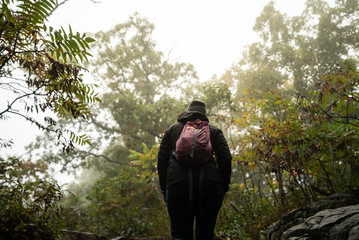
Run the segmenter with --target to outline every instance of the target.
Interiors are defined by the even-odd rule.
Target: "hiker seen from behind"
[[[161,190],[165,200],[170,219],[172,240],[193,240],[193,236],[196,240],[212,240],[214,236],[214,230],[218,213],[221,207],[224,195],[229,188],[231,173],[231,163],[232,157],[226,140],[223,134],[222,130],[210,124],[206,114],[206,105],[203,101],[197,100],[193,100],[185,111],[177,117],[177,122],[170,126],[165,132],[161,142],[157,160],[159,161],[157,165]]]

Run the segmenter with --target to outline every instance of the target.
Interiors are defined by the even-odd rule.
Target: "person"
[[[193,240],[193,224],[195,225],[194,230],[196,240],[211,240],[214,236],[214,230],[218,213],[221,207],[224,195],[229,188],[231,173],[231,163],[232,157],[226,140],[221,129],[209,124],[210,135],[210,139],[212,146],[213,155],[205,165],[201,166],[190,166],[179,163],[175,158],[174,152],[176,147],[176,143],[187,121],[194,121],[198,119],[209,122],[206,113],[206,105],[203,101],[197,100],[193,100],[189,105],[186,111],[179,115],[176,122],[168,128],[165,132],[161,142],[157,158],[157,166],[161,191],[163,193],[170,219],[172,240]],[[192,194],[193,201],[190,200]]]

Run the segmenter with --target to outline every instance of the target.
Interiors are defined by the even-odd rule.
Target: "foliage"
[[[221,210],[220,210],[216,226],[216,235],[224,239],[259,239],[259,235],[262,230],[279,219],[285,212],[280,206],[274,205],[266,199],[258,200],[257,197],[258,192],[253,188],[249,187],[251,191],[248,192],[243,186],[243,184],[233,183],[230,190],[226,195]]]
[[[129,149],[133,149],[132,155],[142,150],[142,146],[152,146],[169,125],[173,123],[187,103],[180,102],[172,93],[185,83],[191,80],[196,80],[195,72],[190,64],[174,62],[164,58],[162,53],[155,49],[155,44],[151,38],[153,26],[145,19],[135,15],[128,22],[118,25],[107,33],[101,32],[94,35],[98,42],[93,45],[96,51],[95,60],[88,65],[94,68],[94,76],[104,84],[103,99],[99,105],[92,108],[94,114],[90,115],[91,126],[84,122],[79,125],[74,124],[71,120],[64,123],[73,127],[98,134],[98,141],[94,141],[93,145],[87,148],[77,149],[66,155],[57,153],[48,148],[40,157],[48,162],[55,161],[68,167],[79,159],[85,168],[90,168],[92,172],[101,175],[101,179],[91,183],[80,180],[79,187],[71,190],[75,197],[65,202],[64,214],[69,228],[76,230],[89,231],[109,236],[143,236],[147,235],[168,236],[168,229],[162,226],[168,226],[168,219],[162,196],[159,191],[156,179],[154,162],[156,150],[146,152],[145,157],[152,155],[148,170],[146,163],[142,168],[137,161],[128,165]],[[39,140],[30,147],[30,152],[40,146],[46,146],[48,142]],[[80,196],[89,196],[85,200]]]
[[[157,189],[157,184],[140,177],[138,169],[128,166],[122,168],[119,175],[113,178],[105,177],[98,180],[91,186],[87,186],[88,190],[85,196],[88,204],[81,206],[81,201],[77,198],[69,198],[65,208],[64,209],[68,228],[76,230],[88,231],[110,237],[121,236],[132,237],[155,236],[168,236],[169,229],[163,227],[168,226],[168,218],[162,196]]]
[[[122,165],[126,165],[128,161],[127,156],[130,149],[141,151],[143,142],[148,146],[154,145],[166,128],[175,121],[181,110],[185,108],[188,101],[183,100],[188,98],[181,89],[186,90],[189,82],[197,82],[197,77],[192,65],[174,61],[164,57],[164,54],[156,49],[156,45],[151,35],[155,27],[146,19],[136,14],[129,18],[125,23],[119,24],[107,32],[100,32],[93,34],[97,41],[91,46],[95,53],[93,59],[87,66],[92,69],[94,77],[103,87],[101,98],[101,103],[91,106],[91,112],[89,121],[80,121],[76,123],[70,119],[61,123],[63,126],[92,134],[92,146],[84,146],[75,150],[69,155],[58,153],[57,149],[45,149],[40,157],[48,162],[60,163],[65,169],[72,169],[76,167],[96,168],[104,171],[110,176],[115,176]],[[48,145],[48,139],[44,137],[33,143],[28,152],[33,152],[34,148],[41,148]],[[183,97],[180,102],[179,96]]]
[[[37,0],[33,1],[23,0],[2,0],[0,12],[0,86],[3,103],[3,108],[0,112],[0,120],[9,120],[11,116],[17,115],[29,122],[34,124],[40,129],[57,137],[58,142],[67,152],[73,149],[75,144],[89,144],[89,138],[85,135],[78,135],[72,130],[60,128],[56,118],[87,119],[89,115],[89,105],[100,100],[94,92],[95,85],[83,83],[83,75],[84,69],[80,64],[90,56],[88,44],[95,40],[83,34],[75,33],[69,26],[69,32],[63,29],[55,30],[46,24],[47,19],[61,3],[53,0]],[[62,229],[63,223],[58,203],[62,198],[63,194],[59,186],[55,183],[44,180],[49,178],[47,166],[43,161],[22,160],[9,157],[0,159],[0,229],[2,239],[58,239]],[[0,139],[0,148],[12,146],[13,142],[4,139]],[[38,119],[43,116],[43,120]]]
[[[73,151],[71,156],[48,151],[41,160],[62,162],[65,171],[70,164],[80,162],[91,171],[91,184],[83,178],[72,188],[73,196],[68,195],[64,205],[64,214],[68,228],[111,236],[168,236],[168,219],[162,197],[158,189],[158,179],[156,173],[156,157],[159,142],[165,129],[175,122],[178,115],[185,110],[190,99],[199,98],[207,102],[209,116],[212,123],[223,129],[234,157],[232,183],[219,215],[216,236],[226,239],[259,239],[260,232],[289,211],[335,193],[358,186],[359,167],[358,158],[358,73],[354,60],[343,61],[357,54],[358,10],[356,1],[344,0],[331,7],[324,1],[307,1],[306,8],[301,16],[289,17],[276,10],[273,3],[268,4],[258,18],[254,29],[259,33],[261,41],[250,45],[244,53],[242,61],[235,65],[219,79],[214,78],[202,84],[198,81],[192,65],[171,61],[155,48],[156,44],[151,37],[154,26],[144,18],[136,14],[107,32],[99,32],[94,35],[98,41],[93,45],[96,50],[95,59],[88,65],[94,69],[94,75],[103,85],[102,102],[92,108],[93,114],[89,115],[91,125],[69,121],[64,123],[82,130],[98,134],[98,139],[90,148]],[[39,140],[34,147],[48,145]]]
[[[135,166],[139,166],[141,170],[141,178],[146,179],[151,179],[155,177],[157,172],[156,170],[157,158],[158,151],[159,147],[158,145],[154,145],[150,150],[147,145],[143,143],[142,145],[143,149],[143,153],[140,153],[133,150],[130,150],[131,155],[127,158],[131,159],[130,164]]]
[[[96,170],[91,170],[90,174],[92,181],[86,183],[86,179],[83,178],[82,185],[74,185],[70,190],[74,195],[68,195],[63,204],[64,208],[63,213],[65,217],[67,228],[82,231],[89,231],[110,237],[121,236],[133,237],[148,236],[168,236],[170,230],[162,227],[168,225],[168,218],[162,195],[158,189],[158,180],[155,167],[158,148],[157,144],[150,149],[142,143],[143,153],[130,150],[131,155],[129,156],[130,164],[121,166],[116,175],[110,177],[107,172],[95,181]]]
[[[243,89],[248,88],[257,94],[266,91],[285,91],[290,93],[294,91],[305,95],[308,90],[313,90],[321,77],[331,74],[334,67],[348,58],[355,58],[358,54],[358,28],[359,14],[357,1],[350,0],[336,1],[332,7],[325,1],[320,0],[316,1],[308,0],[302,15],[291,17],[276,10],[274,0],[268,4],[257,18],[253,30],[259,34],[259,41],[251,44],[245,49],[242,60],[232,66],[224,76],[227,81],[236,81],[238,89],[238,95],[242,93]]]
[[[317,131],[317,134],[321,139],[326,138],[326,145],[322,147],[323,152],[321,158],[325,162],[337,162],[342,172],[338,169],[326,172],[332,179],[341,179],[345,185],[344,188],[351,188],[357,185],[357,180],[359,175],[358,148],[359,133],[358,102],[358,71],[353,63],[348,61],[342,66],[338,66],[337,71],[323,79],[319,90],[312,93],[312,98],[303,100],[303,108],[310,114],[315,117],[320,127]],[[335,188],[331,183],[329,189]]]
[[[87,144],[89,140],[86,135],[77,136],[73,131],[58,129],[56,120],[46,111],[54,112],[59,118],[88,118],[89,112],[89,104],[100,100],[94,92],[95,85],[85,84],[82,79],[84,68],[78,65],[82,60],[86,60],[89,55],[89,44],[95,40],[83,34],[75,33],[69,26],[69,34],[63,28],[56,30],[46,25],[47,18],[57,7],[56,2],[52,0],[23,1],[2,0],[0,19],[1,24],[0,33],[1,41],[0,76],[1,80],[0,85],[7,95],[4,99],[7,103],[5,109],[0,111],[0,119],[7,119],[11,115],[18,115],[42,129],[54,133],[63,144],[63,149],[68,151],[74,147],[72,143]],[[31,113],[45,113],[44,122],[34,118]]]
[[[98,40],[93,47],[98,51],[91,65],[94,69],[95,77],[105,83],[106,87],[103,96],[103,100],[99,107],[106,110],[113,124],[104,124],[94,116],[93,121],[99,129],[112,133],[117,133],[121,135],[122,144],[131,149],[140,150],[136,148],[143,143],[151,146],[155,143],[154,139],[159,138],[161,133],[175,120],[175,116],[179,113],[176,107],[180,104],[174,96],[189,98],[183,93],[189,82],[198,80],[192,65],[173,61],[164,57],[164,54],[156,49],[156,44],[151,37],[154,27],[149,21],[138,14],[134,14],[127,22],[117,25],[108,32],[99,32],[94,35]]]
[[[323,79],[320,89],[306,95],[309,97],[299,99],[285,98],[272,92],[264,94],[260,99],[244,95],[246,99],[241,101],[243,113],[242,117],[234,121],[239,130],[238,149],[235,159],[239,164],[237,168],[242,181],[241,185],[237,183],[238,188],[232,188],[232,195],[241,193],[241,197],[231,199],[232,203],[239,215],[246,219],[246,223],[241,226],[254,239],[259,236],[259,232],[289,210],[317,201],[321,197],[358,187],[358,137],[359,132],[357,114],[357,93],[358,85],[357,72],[352,64],[343,68],[339,68],[337,72]],[[242,211],[240,206],[244,206],[246,211]],[[276,212],[271,212],[274,208]],[[275,218],[266,217],[271,216]]]
[[[228,115],[228,110],[232,110],[232,95],[228,85],[226,83],[218,81],[211,82],[206,82],[200,86],[201,91],[198,94],[198,98],[203,100],[206,104],[206,110],[208,118],[215,118],[221,115]]]
[[[237,98],[232,104],[233,112],[229,112],[232,119],[230,140],[235,161],[231,192],[228,196],[230,204],[224,205],[225,217],[238,224],[233,233],[235,237],[240,233],[245,237],[258,240],[260,231],[295,207],[303,206],[325,196],[358,186],[358,105],[358,93],[357,72],[353,58],[357,55],[358,5],[356,1],[338,1],[331,7],[324,1],[307,1],[306,8],[300,16],[290,17],[276,10],[273,2],[267,5],[257,19],[254,29],[259,33],[260,41],[249,45],[243,54],[243,58],[223,75],[221,80],[237,87]],[[226,228],[221,225],[221,231],[226,233]]]
[[[0,237],[3,239],[41,239],[45,240],[52,239],[58,239],[64,224],[60,215],[60,209],[58,204],[63,195],[58,185],[41,179],[36,173],[36,168],[29,170],[29,166],[26,166],[17,159],[7,159],[9,160],[0,159]],[[23,173],[26,168],[28,172],[25,178]]]
[[[313,108],[317,108],[316,114],[317,113],[324,115],[327,119],[336,123],[340,123],[358,128],[358,119],[359,121],[358,110],[359,97],[358,88],[359,85],[358,80],[358,71],[354,63],[346,61],[343,66],[338,66],[336,73],[329,75],[322,81],[320,90],[314,93],[317,97],[317,101],[313,104]]]

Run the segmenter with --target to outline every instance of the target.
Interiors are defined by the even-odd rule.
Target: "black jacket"
[[[161,190],[163,194],[166,189],[175,183],[182,181],[188,180],[188,171],[189,167],[179,163],[174,159],[173,152],[175,149],[176,143],[181,133],[184,126],[187,121],[193,121],[200,118],[203,121],[208,121],[207,117],[196,112],[185,111],[178,118],[176,123],[169,127],[166,131],[161,142],[157,159],[158,161],[157,167],[159,176]],[[229,187],[231,174],[231,161],[232,157],[230,153],[228,145],[223,133],[219,128],[210,125],[210,137],[213,151],[215,155],[216,159],[212,158],[204,167],[204,179],[216,181],[222,183],[225,191],[227,191]],[[198,175],[199,168],[193,167],[194,180]]]

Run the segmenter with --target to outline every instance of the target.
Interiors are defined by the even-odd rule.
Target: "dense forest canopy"
[[[1,52],[0,87],[17,93],[12,102],[25,98],[25,111],[52,111],[56,116],[46,118],[44,122],[31,118],[11,104],[0,112],[1,120],[11,121],[7,116],[19,114],[44,130],[27,149],[27,154],[21,158],[1,158],[0,173],[1,188],[0,229],[10,236],[25,236],[25,231],[33,231],[37,239],[55,239],[63,228],[94,233],[110,237],[119,236],[139,237],[144,236],[169,236],[169,225],[165,205],[159,189],[156,171],[156,157],[161,136],[194,97],[205,101],[210,122],[223,129],[230,146],[233,157],[233,172],[231,188],[226,197],[217,223],[216,236],[225,239],[259,239],[260,232],[289,211],[335,193],[358,187],[359,165],[359,86],[358,81],[359,3],[355,0],[337,0],[333,6],[322,0],[307,0],[305,9],[301,15],[291,17],[278,11],[271,1],[257,18],[253,29],[259,36],[258,41],[247,46],[240,60],[232,65],[222,76],[204,80],[199,80],[194,65],[170,59],[158,49],[152,36],[155,26],[147,19],[138,14],[132,15],[126,22],[118,24],[108,31],[93,33],[91,37],[68,30],[55,30],[45,24],[46,18],[59,6],[52,0],[37,0],[35,5],[27,1],[3,1],[1,11]],[[51,179],[49,169],[55,163],[66,172],[81,171],[78,181],[69,186],[67,193]],[[81,73],[87,67],[97,84],[89,85],[84,83]],[[15,78],[15,71],[23,71],[24,79]],[[1,148],[12,145],[1,138]],[[48,230],[35,232],[34,227]],[[9,8],[15,4],[18,10]]]

